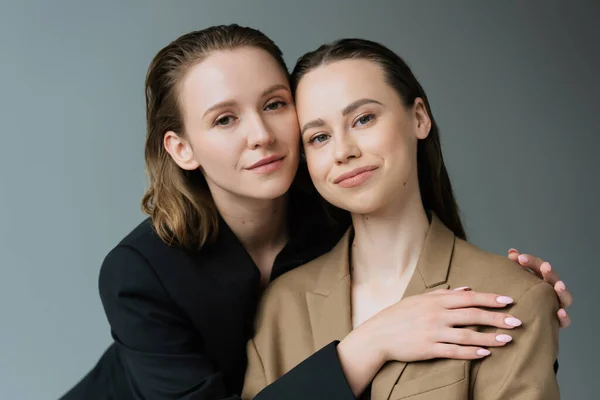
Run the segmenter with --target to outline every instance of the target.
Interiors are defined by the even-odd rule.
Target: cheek
[[[326,180],[329,169],[328,167],[328,163],[324,154],[317,154],[320,152],[309,149],[306,155],[306,160],[308,167],[309,173],[313,182],[316,187],[321,187],[325,185]]]
[[[410,131],[407,131],[407,127],[400,127],[396,124],[391,124],[383,128],[376,140],[370,141],[370,148],[377,154],[381,154],[396,161],[400,159],[406,159],[411,153],[416,152],[416,145],[417,141],[415,137],[410,135]]]
[[[204,170],[213,171],[220,173],[229,169],[238,162],[239,156],[243,150],[244,144],[232,134],[223,132],[224,133],[209,134],[190,141],[194,151],[194,157]]]

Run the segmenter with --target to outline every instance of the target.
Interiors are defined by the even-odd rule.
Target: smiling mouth
[[[252,172],[261,174],[270,173],[279,170],[282,166],[284,162],[285,156],[272,156],[259,161],[246,169]]]
[[[336,178],[333,183],[338,185],[344,188],[349,188],[359,186],[370,178],[379,167],[373,166],[365,166],[367,167],[362,167],[343,174]]]

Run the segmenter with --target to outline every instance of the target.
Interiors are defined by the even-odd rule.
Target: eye
[[[323,133],[319,133],[321,134],[317,134],[310,138],[308,142],[309,144],[318,143],[322,143],[328,140],[330,135]]]
[[[230,124],[236,119],[234,116],[230,115],[226,116],[223,116],[217,119],[214,124],[216,126],[226,126]]]
[[[267,104],[264,109],[266,111],[272,111],[277,110],[286,106],[287,104],[286,102],[279,100],[281,101],[275,101]]]
[[[362,116],[358,118],[354,124],[354,126],[362,126],[366,125],[372,121],[375,117],[375,115],[371,113],[372,114],[367,114]]]

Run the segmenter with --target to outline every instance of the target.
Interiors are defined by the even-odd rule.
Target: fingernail
[[[529,257],[526,256],[521,254],[521,255],[518,256],[518,259],[520,263],[522,263],[527,264],[529,261]]]
[[[511,341],[512,341],[512,337],[508,335],[504,334],[501,334],[496,336],[496,339],[498,342],[507,343]]]
[[[471,288],[467,286],[462,286],[464,287],[461,287],[453,289],[453,290],[458,291],[464,290],[465,291],[470,291],[471,289]]]
[[[521,325],[523,323],[518,319],[513,317],[509,317],[504,320],[505,323],[510,326],[517,327]]]
[[[566,311],[564,309],[560,309],[558,313],[561,318],[565,318],[567,315]]]
[[[496,298],[496,301],[502,304],[509,304],[513,303],[513,299],[509,297],[505,296],[500,296]]]
[[[480,349],[476,351],[479,356],[488,356],[490,353],[490,351],[486,349]]]
[[[508,251],[509,253],[518,252],[516,249],[512,248],[511,247]]]
[[[557,287],[559,291],[564,292],[566,290],[566,286],[565,286],[564,282],[560,281],[557,283]]]

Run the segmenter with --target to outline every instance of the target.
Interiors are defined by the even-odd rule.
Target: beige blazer
[[[437,289],[470,286],[474,290],[511,296],[516,303],[506,310],[523,321],[523,326],[510,331],[513,341],[504,347],[491,349],[492,354],[483,360],[471,361],[444,359],[416,362],[389,362],[379,372],[372,383],[371,400],[398,399],[423,400],[506,399],[559,400],[559,390],[553,367],[558,348],[558,300],[551,286],[506,258],[487,253],[458,238],[434,216],[416,269],[404,293],[406,297]],[[278,278],[265,293],[258,314],[256,335],[248,344],[248,366],[242,398],[249,399],[316,351],[334,340],[342,340],[351,330],[351,284],[348,255],[351,235],[350,230],[330,252]],[[494,328],[472,328],[494,332]]]

